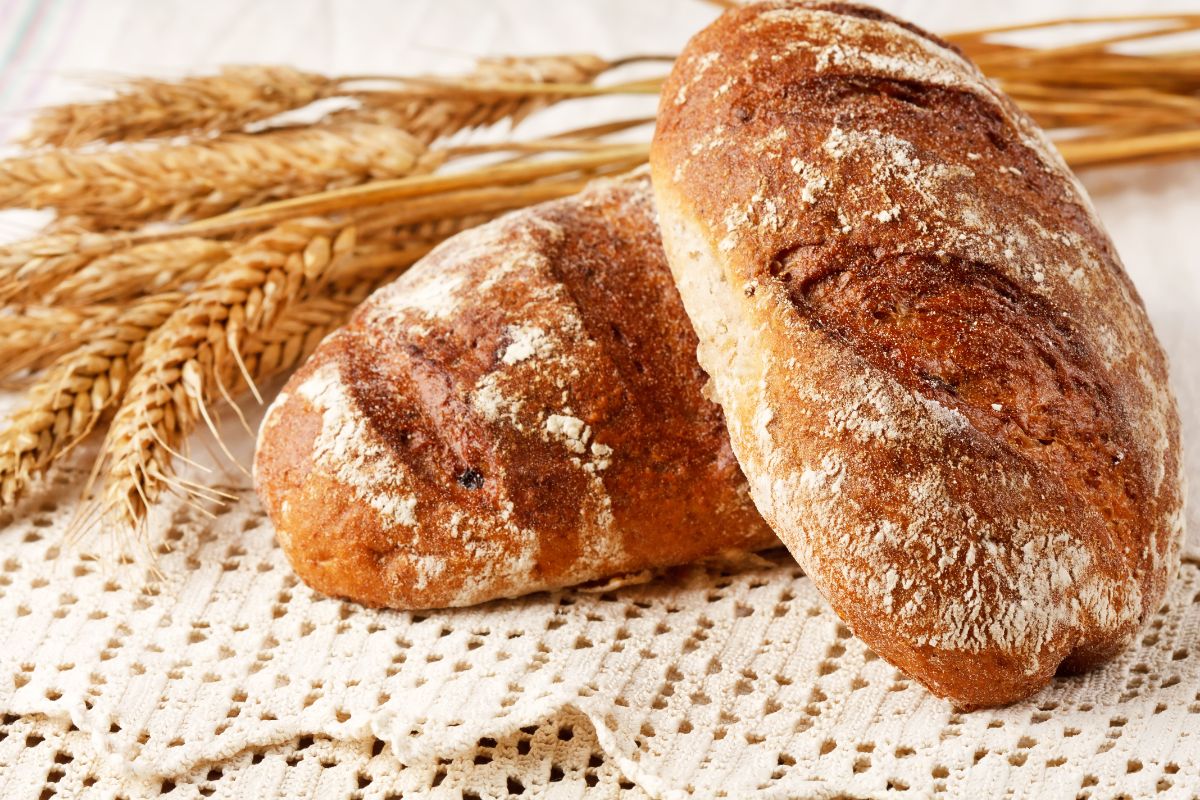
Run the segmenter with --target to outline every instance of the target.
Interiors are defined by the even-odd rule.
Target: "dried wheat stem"
[[[1200,113],[1183,114],[1178,110],[1123,106],[1117,103],[1061,100],[1044,100],[1025,97],[1016,98],[1021,107],[1041,125],[1048,128],[1077,128],[1118,126],[1135,119],[1139,125],[1146,128],[1161,128],[1200,119]]]
[[[1001,51],[994,50],[977,54],[976,64],[987,73],[1008,64],[1019,64],[1028,65],[1040,62],[1048,66],[1056,63],[1070,63],[1072,59],[1091,54],[1103,54],[1111,45],[1183,33],[1200,28],[1200,15],[1196,15],[1175,25],[1111,36],[1074,44],[1043,48],[1017,48]]]
[[[1105,16],[1076,16],[961,31],[946,35],[946,39],[961,45],[996,34],[1019,32],[1071,25],[1112,24],[1158,22],[1184,24],[1191,22],[1200,22],[1200,14],[1178,13],[1113,15]]]
[[[1200,129],[1193,129],[1139,133],[1119,138],[1081,139],[1060,141],[1056,143],[1066,160],[1074,167],[1083,167],[1137,161],[1170,159],[1200,153]]]
[[[552,140],[556,140],[560,138],[598,138],[612,134],[622,132],[634,128],[654,124],[656,117],[650,116],[621,119],[603,123],[576,128],[561,132],[555,135]]]
[[[552,138],[456,145],[448,146],[443,151],[452,156],[476,155],[489,153],[508,152],[531,154],[555,152],[604,152],[612,149],[612,143],[579,137],[556,136]]]
[[[169,293],[149,297],[135,302],[90,328],[86,340],[75,349],[60,356],[29,390],[25,405],[11,416],[8,427],[0,435],[0,507],[13,504],[32,479],[41,473],[91,431],[104,412],[120,401],[129,375],[139,368],[145,338],[167,319],[183,299],[181,294]]]
[[[414,224],[442,218],[455,220],[472,215],[485,215],[568,194],[580,186],[578,175],[597,170],[630,168],[644,157],[644,146],[624,146],[605,153],[591,153],[559,160],[505,165],[473,172],[415,178],[415,185],[404,182],[378,182],[354,189],[366,190],[365,200],[339,191],[302,198],[302,202],[268,205],[163,231],[140,234],[92,234],[44,237],[0,248],[0,299],[27,301],[50,298],[57,302],[88,303],[118,299],[152,286],[156,291],[181,285],[205,275],[230,244],[206,237],[233,234],[253,225],[258,227],[314,209],[325,211],[368,209],[367,215],[382,216],[386,225]],[[522,180],[539,181],[528,186],[505,186]]]
[[[74,306],[108,302],[173,288],[198,279],[228,255],[230,243],[209,239],[186,237],[135,244],[133,235],[121,233],[51,234],[0,247],[0,301],[7,303],[35,304],[54,303]]]
[[[448,216],[413,224],[397,224],[385,215],[377,219],[360,220],[359,229],[364,232],[353,255],[328,272],[326,278],[330,291],[339,294],[361,286],[376,286],[394,278],[449,237],[494,218],[499,212],[456,217]]]
[[[385,224],[404,225],[426,222],[446,215],[477,214],[504,211],[570,195],[582,189],[589,181],[591,177],[578,177],[533,183],[521,186],[471,189],[431,196],[414,198],[395,204],[385,204],[366,210],[368,220],[381,219]]]
[[[225,393],[239,372],[246,373],[241,351],[246,338],[268,327],[303,291],[353,249],[355,231],[319,218],[288,221],[243,243],[147,341],[143,367],[132,377],[126,397],[110,427],[104,444],[101,468],[107,477],[101,504],[109,521],[132,528],[138,527],[148,509],[173,482],[172,459],[198,421],[207,417],[207,404],[217,391]]]
[[[1103,101],[1128,107],[1143,107],[1155,109],[1168,109],[1193,114],[1200,110],[1200,97],[1174,94],[1149,87],[1130,87],[1102,88],[1047,85],[1004,79],[999,82],[1007,93],[1022,103],[1025,98]]]
[[[208,141],[152,148],[86,152],[54,151],[0,161],[0,207],[55,208],[60,212],[120,221],[204,217],[234,208],[384,178],[396,178],[428,171],[440,160],[406,132],[363,123],[346,123],[323,127],[281,129],[254,135],[232,134]]]
[[[246,125],[305,105],[337,92],[337,82],[327,77],[282,66],[229,66],[214,76],[191,77],[176,81],[141,79],[125,82],[115,98],[98,102],[65,105],[46,109],[36,116],[24,143],[31,146],[74,147],[87,142],[132,140],[158,136],[240,130]]]
[[[249,373],[256,380],[264,380],[288,371],[309,355],[324,338],[343,323],[350,314],[377,285],[358,280],[354,286],[319,295],[302,297],[288,307],[264,329],[246,337],[242,342],[242,358]],[[244,379],[226,366],[224,380],[228,383],[223,393],[228,396],[247,387]],[[76,523],[87,527],[92,512],[85,508]],[[190,490],[204,492],[203,487],[189,485]],[[218,491],[212,489],[213,499],[222,499]]]
[[[565,176],[629,169],[645,161],[649,148],[647,143],[616,145],[603,152],[575,154],[562,158],[495,165],[464,172],[416,176],[409,178],[373,181],[369,184],[327,191],[239,210],[181,226],[170,232],[146,234],[139,240],[151,240],[183,235],[220,236],[248,228],[269,225],[299,214],[325,214],[366,208],[374,205],[441,198],[445,213],[460,215],[486,210],[466,205],[455,209],[450,202],[472,199],[466,192],[496,186],[513,186],[514,198],[527,187],[533,189],[530,200],[517,205],[526,205],[546,198],[533,182]]]
[[[92,103],[69,104],[44,110],[36,117],[24,143],[30,146],[76,147],[87,142],[129,141],[154,137],[237,132],[249,125],[327,97],[357,93],[347,86],[368,81],[407,82],[393,76],[349,76],[333,78],[280,66],[236,66],[224,68],[218,75],[186,78],[178,81],[141,79],[124,82],[115,98]],[[493,124],[504,119],[518,120],[555,100],[551,97],[493,99],[481,104],[468,97],[410,96],[393,93],[368,100],[362,113],[348,115],[361,120],[382,121],[410,132],[426,142],[461,129]],[[588,83],[615,64],[586,53],[530,57],[483,58],[462,79],[476,85],[507,83]]]
[[[460,76],[461,80],[473,80],[481,84],[516,79],[545,83],[590,80],[610,69],[638,61],[673,61],[676,56],[661,54],[644,54],[628,56],[612,61],[587,53],[556,53],[558,54],[506,56],[485,56],[477,58],[471,71]],[[353,89],[355,84],[366,82],[403,83],[428,77],[436,78],[445,76],[399,76],[392,74],[349,74],[337,78],[343,85]]]
[[[403,79],[403,88],[362,91],[355,94],[362,100],[375,102],[386,101],[418,100],[427,98],[468,100],[476,104],[506,100],[534,101],[540,97],[564,99],[571,97],[584,97],[614,94],[657,94],[667,76],[661,76],[603,85],[588,82],[578,83],[543,83],[527,81],[500,82],[481,84],[462,78],[429,76]]]

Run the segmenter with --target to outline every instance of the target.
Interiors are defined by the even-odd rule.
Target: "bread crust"
[[[938,694],[965,708],[1009,703],[1038,691],[1057,671],[1089,668],[1121,650],[1157,605],[1176,566],[1183,528],[1179,423],[1162,353],[1140,300],[1082,189],[1040,130],[949,44],[871,8],[839,3],[766,2],[730,11],[688,43],[664,89],[650,161],[669,261],[700,342],[700,363],[709,373],[757,507],[841,616],[873,649]]]
[[[646,174],[626,180],[600,183],[575,197],[524,210],[454,237],[365,303],[346,326],[328,339],[286,385],[264,419],[255,461],[257,490],[296,573],[319,591],[378,606],[417,608],[460,606],[776,545],[777,541],[755,510],[730,448],[720,409],[701,395],[706,378],[694,359],[696,340],[673,285],[661,246]]]

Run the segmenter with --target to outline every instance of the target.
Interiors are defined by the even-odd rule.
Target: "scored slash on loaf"
[[[648,177],[596,184],[576,197],[523,210],[454,237],[364,304],[347,326],[327,340],[287,385],[264,419],[255,461],[257,490],[297,573],[320,591],[374,605],[408,608],[460,606],[773,546],[778,542],[754,509],[729,445],[720,410],[702,395],[706,378],[695,361],[696,341],[670,277],[655,220]]]
[[[666,250],[707,370],[756,505],[843,619],[878,653],[962,708],[1001,704],[1031,695],[1060,670],[1080,670],[1104,661],[1126,646],[1161,597],[1177,563],[1182,524],[1179,424],[1162,353],[1141,303],[1086,196],[1042,132],[953,48],[930,34],[869,7],[838,3],[767,2],[729,11],[689,43],[663,90],[651,161]]]

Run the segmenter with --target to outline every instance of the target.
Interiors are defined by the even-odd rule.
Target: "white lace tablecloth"
[[[0,522],[0,798],[357,797],[365,798],[622,797],[1192,797],[1200,790],[1200,453],[1188,450],[1190,546],[1177,582],[1135,647],[1104,669],[1060,680],[1027,702],[997,711],[957,714],[875,656],[839,623],[785,552],[747,563],[681,569],[652,584],[599,593],[563,592],[449,612],[414,614],[370,610],[316,596],[291,574],[243,474],[224,466],[205,477],[242,498],[213,517],[179,504],[157,510],[152,541],[158,572],[116,561],[122,544],[95,537],[76,550],[62,543],[80,473],[65,469],[44,494]],[[22,108],[79,94],[58,76],[103,72],[175,74],[228,62],[284,62],[331,72],[389,72],[461,68],[465,54],[582,50],[613,54],[672,51],[716,12],[699,2],[568,2],[433,0],[426,2],[0,0],[0,128],[16,129]],[[1192,239],[1200,214],[1200,162],[1093,172],[1084,175],[1169,352],[1188,441],[1200,441],[1200,250]],[[936,30],[1071,14],[1150,10],[1150,3],[1014,2],[987,5],[910,1],[885,5]],[[574,104],[555,111],[558,121],[586,124],[590,111]],[[21,221],[2,215],[0,235],[16,231]]]

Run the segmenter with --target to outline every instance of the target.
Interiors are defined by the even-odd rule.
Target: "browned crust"
[[[938,693],[964,706],[995,705],[1030,695],[1060,669],[1083,669],[1119,652],[1160,599],[1176,562],[1182,530],[1179,425],[1163,356],[1140,302],[1085,195],[1039,130],[954,50],[925,32],[872,9],[844,4],[772,2],[730,11],[688,44],[664,90],[651,160],[671,266],[701,340],[701,364],[709,370],[756,504],[838,612],[871,647]]]
[[[681,306],[662,252],[646,175],[629,181],[598,184],[580,196],[526,210],[452,239],[366,303],[347,327],[327,341],[287,385],[264,423],[256,458],[257,488],[297,574],[320,591],[373,605],[412,608],[464,605],[772,545],[776,541],[754,509],[729,444],[720,410],[700,394],[706,378],[694,359],[696,339]],[[341,418],[331,399],[337,394],[345,405]]]

